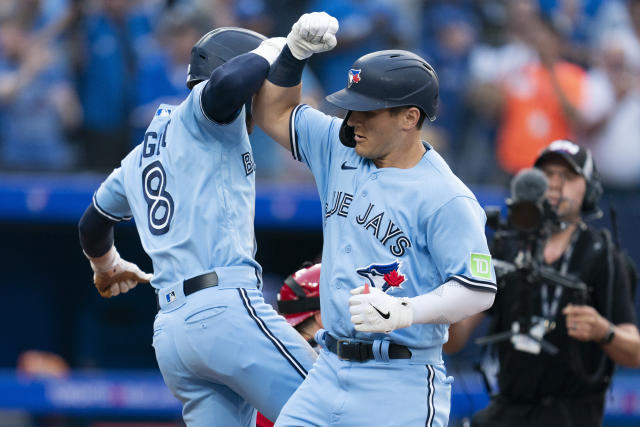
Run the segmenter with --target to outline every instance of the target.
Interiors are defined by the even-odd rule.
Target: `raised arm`
[[[268,74],[271,65],[278,56],[285,42],[284,37],[266,39],[255,49],[245,54],[235,57],[218,67],[214,69],[202,92],[202,107],[207,116],[219,123],[227,123],[233,121],[241,107],[248,102],[261,86]]]
[[[331,50],[337,44],[335,34],[338,29],[338,23],[336,19],[324,12],[316,12],[308,14],[304,14],[293,26],[287,37],[287,42],[276,62],[272,66],[269,76],[254,100],[253,114],[259,126],[269,135],[286,149],[291,150],[290,143],[290,115],[293,108],[300,103],[302,70],[308,59],[312,54]]]

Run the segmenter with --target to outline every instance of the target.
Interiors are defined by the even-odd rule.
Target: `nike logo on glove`
[[[389,319],[390,315],[390,312],[384,313],[381,311],[376,307],[371,304],[370,304],[378,313],[381,317],[385,319]]]
[[[343,170],[353,170],[358,168],[354,166],[350,166],[346,164],[346,161],[342,163],[341,168]]]

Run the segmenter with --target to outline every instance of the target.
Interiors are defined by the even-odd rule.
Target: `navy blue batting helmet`
[[[326,97],[328,102],[340,108],[350,111],[367,111],[405,106],[414,106],[420,109],[431,121],[435,120],[437,112],[439,84],[435,70],[428,62],[416,54],[402,50],[385,50],[371,53],[360,57],[349,70],[347,87]],[[347,129],[348,112],[341,129],[341,140],[345,145],[353,147],[355,144],[351,138],[343,138]]]
[[[236,27],[222,27],[211,31],[204,35],[192,48],[190,60],[188,68],[187,85],[189,89],[201,81],[209,79],[211,74],[214,69],[234,57],[250,51],[259,46],[266,37],[254,31]]]

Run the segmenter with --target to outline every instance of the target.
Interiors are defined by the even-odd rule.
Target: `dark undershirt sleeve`
[[[213,71],[202,92],[202,106],[207,117],[219,123],[229,123],[235,119],[241,107],[248,102],[255,93],[259,90],[268,74],[270,68],[268,61],[255,53],[247,53],[231,59]]]
[[[85,253],[91,257],[98,257],[106,254],[113,244],[114,240],[113,227],[116,222],[113,221],[100,214],[92,203],[85,211],[78,224],[80,244]]]

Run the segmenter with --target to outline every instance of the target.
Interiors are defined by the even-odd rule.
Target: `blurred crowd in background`
[[[325,10],[340,21],[337,49],[314,57],[304,81],[306,101],[322,108],[323,95],[344,87],[350,65],[360,56],[374,50],[401,48],[420,53],[436,68],[440,81],[440,109],[437,121],[424,127],[425,138],[438,148],[461,178],[471,184],[501,184],[523,167],[528,167],[541,148],[553,139],[566,138],[591,147],[606,186],[625,191],[640,188],[640,98],[637,85],[640,65],[640,1],[634,0],[340,0],[4,0],[0,2],[0,170],[57,171],[80,170],[108,171],[115,167],[126,152],[138,143],[158,103],[178,103],[186,96],[185,77],[191,46],[207,31],[218,26],[242,26],[270,36],[286,36],[292,23],[305,11]],[[253,137],[259,178],[286,180],[293,173],[285,155],[260,130]]]

